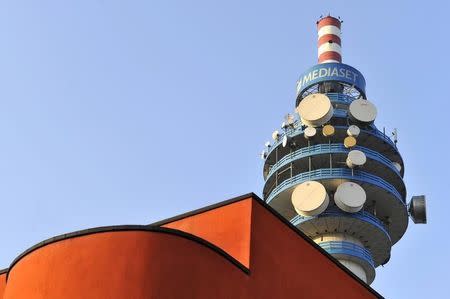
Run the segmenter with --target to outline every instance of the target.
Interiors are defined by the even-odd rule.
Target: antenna
[[[397,128],[394,128],[393,132],[392,133],[394,143],[397,144],[398,140],[398,135]]]
[[[260,155],[261,159],[264,160],[267,158],[268,154],[265,150],[263,150]]]
[[[426,209],[426,199],[424,195],[419,195],[421,196],[413,196],[408,206],[408,211],[411,218],[415,224],[426,224],[427,222]]]
[[[294,123],[295,119],[293,115],[289,113],[285,116],[285,124],[290,127],[292,127]]]
[[[272,134],[272,139],[277,142],[279,139],[280,135],[278,130],[275,130]]]

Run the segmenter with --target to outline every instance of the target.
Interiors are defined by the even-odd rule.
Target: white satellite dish
[[[398,142],[398,133],[396,128],[395,127],[392,133],[393,140],[395,144]]]
[[[268,140],[265,144],[266,147],[269,148],[271,147],[271,142],[269,141]]]
[[[291,200],[295,210],[299,214],[305,216],[314,216],[319,214],[326,210],[328,206],[329,202],[329,197],[325,188],[320,182],[314,181],[308,181],[303,183],[296,186],[291,196]]]
[[[261,159],[264,160],[267,158],[268,153],[266,151],[262,151],[260,155]]]
[[[377,110],[374,104],[367,100],[361,99],[357,99],[352,102],[349,107],[349,114],[350,118],[356,121],[363,123],[373,123],[377,115]]]
[[[313,127],[308,126],[308,127],[305,128],[304,133],[304,137],[307,139],[311,138],[315,136],[317,132],[317,130]]]
[[[328,122],[332,118],[333,114],[333,108],[330,99],[324,94],[317,93],[315,94],[311,94],[305,97],[300,103],[297,108],[297,111],[300,116],[302,122],[306,125],[315,127],[320,126]]]
[[[392,162],[393,166],[399,171],[397,172],[400,172],[402,168],[401,164],[397,162]]]
[[[285,134],[282,139],[282,146],[285,147],[290,143],[291,139],[291,137]]]
[[[285,122],[282,122],[281,127],[282,129],[286,129],[288,126],[289,125]]]
[[[275,130],[272,134],[272,138],[274,141],[278,141],[278,140],[280,136],[280,134],[278,130]]]
[[[294,120],[295,120],[293,115],[291,114],[287,114],[285,117],[285,122],[288,126],[292,126],[294,124]]]
[[[334,200],[337,206],[342,210],[349,213],[355,213],[361,210],[366,200],[366,192],[361,186],[356,183],[352,182],[345,182],[340,184],[337,189],[334,195]]]
[[[347,135],[352,137],[356,137],[355,138],[359,136],[360,132],[360,130],[358,126],[354,125],[350,125],[347,130]]]
[[[366,156],[363,151],[357,150],[351,150],[348,154],[346,161],[346,163],[349,168],[353,168],[361,166],[365,164],[367,160]]]

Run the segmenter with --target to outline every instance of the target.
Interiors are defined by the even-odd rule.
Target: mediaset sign
[[[352,67],[348,65],[340,63],[324,63],[313,66],[309,69],[303,74],[300,77],[297,83],[297,95],[301,95],[304,91],[313,85],[323,82],[328,81],[337,81],[341,82],[346,83],[353,86],[358,90],[364,94],[365,94],[365,80],[363,76],[359,71]]]

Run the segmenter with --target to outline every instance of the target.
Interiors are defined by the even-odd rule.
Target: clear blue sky
[[[58,234],[96,226],[120,224],[145,224],[252,191],[260,195],[263,183],[260,153],[273,130],[279,127],[284,115],[294,109],[295,83],[299,74],[316,62],[316,19],[322,14],[330,12],[343,18],[343,60],[361,71],[366,77],[368,98],[378,106],[377,127],[398,128],[400,149],[406,164],[407,195],[427,194],[429,225],[421,226],[411,224],[406,236],[393,248],[391,262],[384,268],[379,268],[373,287],[388,298],[436,298],[448,293],[449,239],[440,235],[448,226],[449,197],[445,187],[449,174],[449,76],[448,2],[442,1],[139,1],[88,0],[82,1],[14,1],[0,2],[0,222],[0,267],[6,267],[22,251],[42,240]]]

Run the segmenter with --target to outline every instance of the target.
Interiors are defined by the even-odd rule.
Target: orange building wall
[[[260,204],[254,203],[252,210],[252,239],[251,254],[252,274],[253,298],[264,298],[268,293],[282,295],[278,298],[298,298],[300,293],[303,298],[377,298],[359,282],[351,277],[330,259],[326,257],[314,246],[300,237],[294,230],[290,229],[278,219],[274,217]]]
[[[215,209],[203,212],[191,217],[184,218],[173,222],[168,223],[161,226],[180,230],[198,236],[214,244],[224,250],[246,267],[249,268],[250,264],[250,235],[252,198],[249,198],[235,203],[223,206],[219,209]]]
[[[185,238],[165,233],[138,231],[127,231],[125,232],[110,232],[94,234],[60,241],[40,248],[22,258],[10,271],[3,299],[33,299],[37,298],[54,299],[104,298],[113,299],[131,298],[135,299],[154,298],[230,298],[235,291],[238,299],[243,293],[242,283],[247,278],[245,273],[209,248]],[[236,287],[230,288],[230,284]]]
[[[270,208],[252,197],[163,222],[161,227],[135,226],[102,228],[87,232],[77,233],[51,240],[28,251],[11,265],[3,299],[29,299],[40,298],[51,299],[100,298],[116,299],[131,298],[135,299],[154,298],[303,298],[377,298],[377,294],[352,276],[308,239],[274,213]],[[246,268],[236,261],[248,256],[250,268]],[[203,237],[203,239],[181,231],[185,230]],[[223,250],[215,247],[213,242]]]
[[[0,271],[0,298],[3,298],[4,291],[6,286],[6,272]]]

